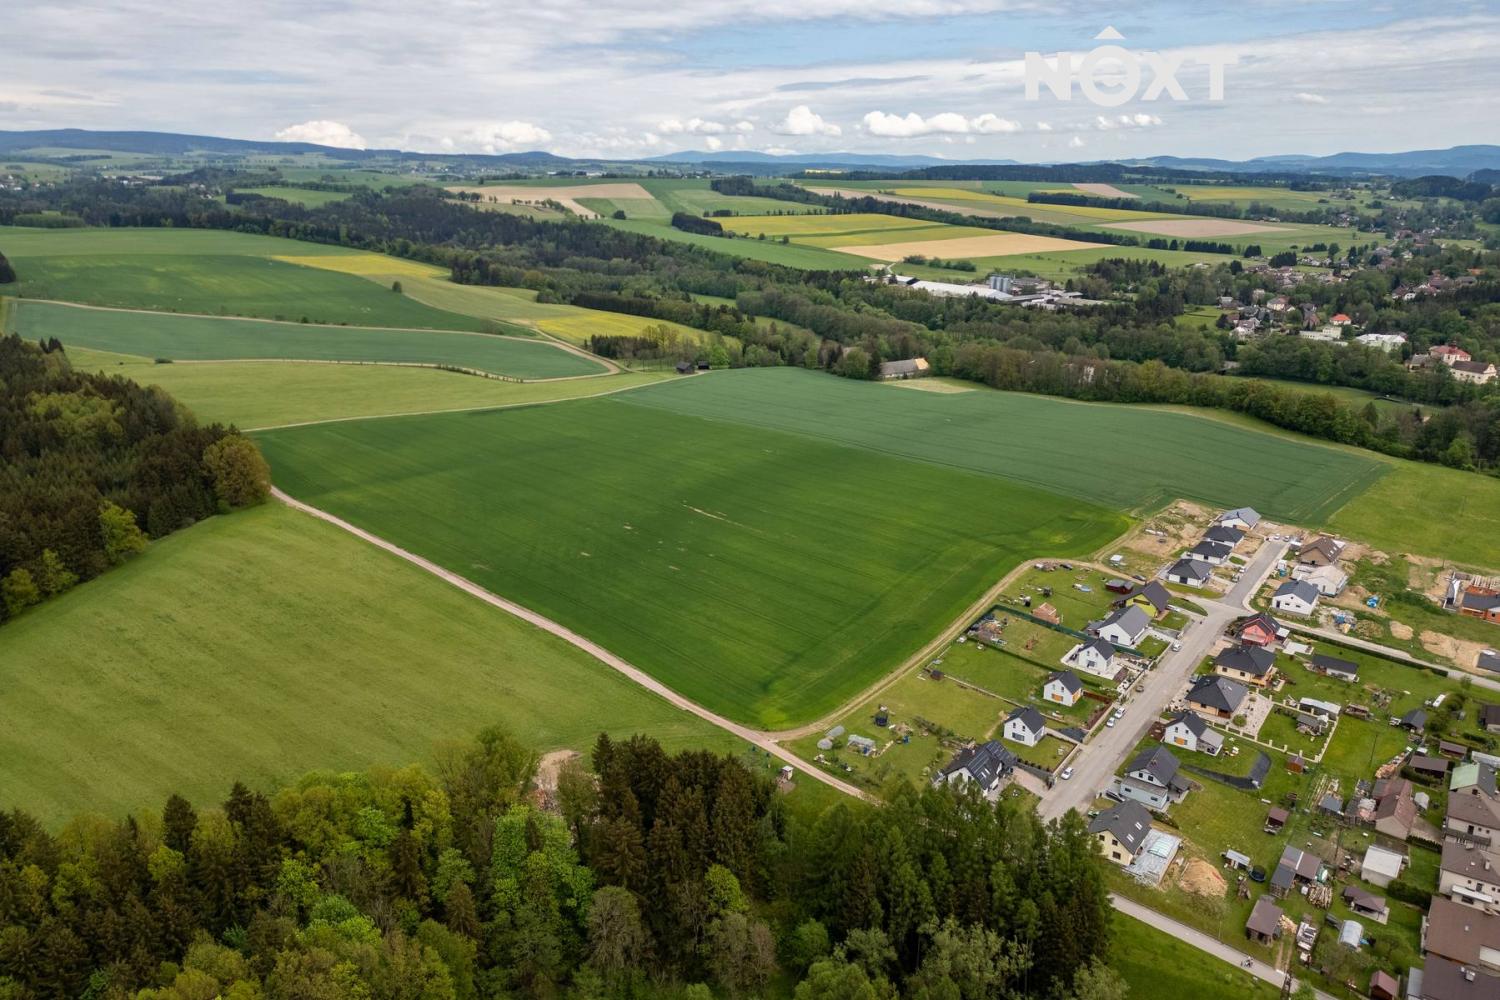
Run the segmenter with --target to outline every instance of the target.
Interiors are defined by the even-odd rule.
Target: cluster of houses
[[[1219,515],[1203,537],[1165,572],[1168,581],[1194,587],[1202,587],[1207,584],[1215,568],[1225,565],[1247,535],[1262,519],[1253,508],[1245,507],[1231,510]]]
[[[1417,370],[1435,364],[1446,365],[1455,380],[1481,385],[1493,382],[1497,377],[1497,369],[1493,363],[1475,361],[1470,353],[1455,345],[1449,344],[1432,347],[1428,353],[1414,354],[1407,362],[1408,369]]]
[[[1133,651],[1147,635],[1153,623],[1170,610],[1171,593],[1156,580],[1138,586],[1123,580],[1111,580],[1106,583],[1106,589],[1120,595],[1112,604],[1111,612],[1103,618],[1088,623],[1085,630],[1088,637],[1073,646],[1062,658],[1064,665],[1110,681],[1121,681],[1129,664],[1137,659]]]

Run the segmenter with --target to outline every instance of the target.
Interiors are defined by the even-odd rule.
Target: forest
[[[971,791],[897,785],[882,808],[842,801],[815,817],[789,807],[773,781],[733,759],[695,750],[669,755],[651,738],[598,739],[589,758],[564,762],[549,788],[538,787],[538,755],[500,730],[488,730],[471,739],[438,744],[429,764],[310,775],[269,795],[233,783],[223,803],[191,803],[173,794],[160,810],[114,821],[82,815],[53,833],[19,809],[0,814],[0,996],[8,1000],[80,996],[98,1000],[288,1000],[532,998],[683,998],[795,996],[796,1000],[978,1000],[1000,996],[1052,1000],[1121,1000],[1125,984],[1107,964],[1111,914],[1096,845],[1076,813],[1045,827],[1019,798],[992,804]]]
[[[147,543],[223,511],[260,502],[269,491],[269,470],[254,443],[230,428],[197,426],[193,416],[158,387],[143,387],[122,377],[74,372],[57,340],[39,346],[11,336],[0,338],[0,622],[101,573],[143,549]]]

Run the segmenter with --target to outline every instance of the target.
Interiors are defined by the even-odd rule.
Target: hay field
[[[768,237],[778,238],[785,236],[795,241],[801,238],[831,236],[853,233],[879,232],[934,227],[934,223],[925,220],[904,218],[876,213],[847,213],[848,214],[742,216],[720,219],[725,228],[752,237],[763,233]]]
[[[947,239],[892,243],[869,246],[854,245],[834,247],[838,251],[856,254],[887,262],[896,262],[913,255],[936,256],[948,259],[1004,256],[1017,254],[1094,249],[1104,245],[1096,243],[1017,233],[993,233],[983,236],[963,236]]]
[[[1138,199],[1139,195],[1124,191],[1114,185],[1106,183],[1075,183],[1072,187],[1082,192],[1104,198],[1131,199]]]
[[[1160,213],[1139,210],[1031,202],[1021,197],[990,194],[986,192],[955,188],[933,188],[912,187],[895,189],[894,193],[901,196],[926,198],[946,202],[955,201],[965,204],[972,203],[1010,210],[1011,214],[1041,218],[1042,214],[1066,216],[1080,224],[1095,224],[1105,222],[1154,220],[1168,217]],[[955,210],[966,210],[960,206]]]
[[[1226,236],[1243,236],[1286,231],[1286,227],[1228,219],[1204,218],[1184,219],[1160,218],[1154,221],[1121,222],[1104,224],[1103,228],[1125,230],[1163,236],[1183,238],[1208,238]]]
[[[1125,529],[1126,519],[1117,513],[1006,480],[734,422],[623,402],[673,387],[669,383],[600,399],[498,411],[332,424],[257,434],[282,488],[570,626],[719,713],[774,728],[821,715],[890,670],[972,602],[1007,566],[1040,553],[1094,552]],[[683,381],[734,382],[738,373],[717,373]],[[906,396],[870,386],[883,401]]]
[[[435,741],[470,738],[485,726],[499,725],[538,751],[566,747],[586,752],[601,729],[621,737],[647,731],[671,748],[733,749],[739,742],[647,692],[576,649],[455,589],[419,569],[321,521],[273,503],[200,523],[151,544],[145,553],[4,625],[0,673],[0,808],[23,806],[51,825],[75,815],[157,810],[173,791],[201,804],[221,801],[232,778],[267,791],[312,769],[339,771],[428,760]]]
[[[579,203],[578,199],[588,198],[612,201],[617,199],[636,200],[652,200],[651,194],[638,184],[627,182],[611,182],[547,187],[512,185],[456,186],[446,188],[450,193],[477,194],[484,200],[506,203],[555,201],[582,218],[596,218],[597,214]]]

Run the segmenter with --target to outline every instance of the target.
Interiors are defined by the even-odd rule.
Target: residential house
[[[1224,677],[1212,674],[1199,676],[1193,683],[1186,696],[1187,705],[1201,715],[1218,719],[1231,719],[1237,712],[1247,696],[1247,689],[1244,685]]]
[[[1215,518],[1214,523],[1217,525],[1243,529],[1247,531],[1254,529],[1261,519],[1261,517],[1256,510],[1250,507],[1243,507],[1224,512]]]
[[[1117,610],[1102,621],[1090,623],[1089,630],[1098,637],[1126,647],[1135,647],[1143,637],[1152,619],[1141,607],[1131,606]]]
[[[1236,548],[1243,540],[1247,534],[1242,529],[1227,525],[1214,525],[1207,530],[1204,535],[1204,540],[1228,546],[1232,549]]]
[[[1121,668],[1116,658],[1116,648],[1107,639],[1094,638],[1074,646],[1064,658],[1064,662],[1101,678],[1112,680],[1117,676]]]
[[[1265,687],[1270,683],[1276,673],[1274,652],[1259,646],[1242,645],[1224,649],[1216,655],[1213,661],[1213,667],[1216,674],[1259,687]]]
[[[1280,935],[1283,912],[1270,895],[1263,895],[1257,899],[1245,926],[1247,937],[1263,944],[1270,944]]]
[[[1329,597],[1336,596],[1344,590],[1348,582],[1348,574],[1336,565],[1316,566],[1298,564],[1292,568],[1292,577],[1310,584],[1315,587],[1322,596]]]
[[[1389,911],[1386,899],[1372,894],[1358,885],[1347,885],[1343,891],[1342,897],[1353,913],[1382,924],[1387,924]]]
[[[1285,848],[1277,866],[1270,879],[1269,883],[1272,893],[1283,897],[1297,885],[1314,883],[1318,881],[1323,865],[1322,858],[1291,845]]]
[[[1316,587],[1304,581],[1296,580],[1289,580],[1282,583],[1275,592],[1270,603],[1275,610],[1304,617],[1312,614],[1318,603],[1320,595]]]
[[[1440,866],[1439,893],[1458,903],[1492,914],[1500,914],[1500,848],[1462,843],[1447,839],[1443,845]]]
[[[1384,788],[1376,789],[1376,805],[1374,826],[1376,831],[1392,838],[1404,841],[1409,837],[1418,813],[1413,797],[1411,783],[1403,778],[1389,779]]]
[[[1463,349],[1451,344],[1435,346],[1429,350],[1430,355],[1440,360],[1445,364],[1451,365],[1459,361],[1472,361],[1472,355]]]
[[[915,359],[884,362],[880,363],[880,377],[884,380],[917,378],[927,375],[931,367],[924,357]]]
[[[1500,734],[1500,705],[1486,704],[1481,706],[1478,717],[1480,725],[1488,732],[1494,734]]]
[[[1497,368],[1493,363],[1470,361],[1455,361],[1449,366],[1455,379],[1459,381],[1482,385],[1492,382],[1497,378]]]
[[[1013,710],[1004,722],[1003,731],[1004,738],[1028,747],[1035,747],[1048,732],[1044,718],[1036,708],[1029,706],[1022,706]]]
[[[986,797],[993,797],[999,790],[1004,780],[1014,769],[1017,760],[1016,756],[997,741],[992,740],[960,750],[940,772],[939,781],[951,785],[973,782]]]
[[[1480,967],[1453,962],[1429,952],[1421,968],[1412,968],[1409,980],[1407,1000],[1491,1000],[1500,995],[1500,974],[1492,973]]]
[[[1321,535],[1313,541],[1303,545],[1298,551],[1296,559],[1300,563],[1313,566],[1327,566],[1337,562],[1345,545],[1328,535]]]
[[[1217,755],[1223,747],[1223,735],[1209,726],[1199,715],[1191,711],[1183,711],[1174,717],[1167,723],[1163,736],[1164,743],[1191,751]]]
[[[1266,647],[1273,646],[1278,639],[1286,633],[1286,629],[1269,614],[1261,612],[1239,621],[1231,627],[1230,634],[1243,643]]]
[[[1203,540],[1185,553],[1185,558],[1205,562],[1212,566],[1221,566],[1228,559],[1232,550],[1230,546],[1224,544]]]
[[[1467,764],[1455,768],[1446,809],[1444,831],[1449,838],[1490,846],[1500,846],[1500,802],[1493,793],[1494,771],[1484,765]],[[1454,790],[1473,774],[1467,769],[1478,767],[1481,782],[1487,774],[1491,790],[1487,795],[1478,784],[1469,785],[1466,789]]]
[[[1090,822],[1089,832],[1095,836],[1105,857],[1123,867],[1128,867],[1140,852],[1151,829],[1151,817],[1146,808],[1138,802],[1128,799],[1102,812]]]
[[[1314,654],[1311,658],[1311,665],[1315,670],[1328,676],[1349,682],[1357,682],[1359,665],[1355,662],[1323,654]]]
[[[1208,564],[1194,560],[1184,558],[1180,560],[1167,570],[1166,577],[1168,581],[1192,587],[1202,587],[1208,582],[1212,575],[1212,569]]]
[[[1479,796],[1494,800],[1500,795],[1500,788],[1497,788],[1497,770],[1490,765],[1482,762],[1472,762],[1456,766],[1449,785],[1450,796],[1456,795]]]
[[[1404,855],[1377,845],[1372,845],[1366,849],[1361,868],[1361,877],[1373,884],[1382,888],[1387,886],[1398,877],[1408,862]]]
[[[1046,701],[1071,707],[1081,699],[1084,689],[1082,682],[1072,671],[1056,671],[1049,675],[1043,688],[1043,697]]]
[[[1487,914],[1440,896],[1436,896],[1431,900],[1423,942],[1428,957],[1435,955],[1453,962],[1494,973],[1500,972],[1500,916]]]
[[[1465,587],[1459,601],[1459,612],[1466,616],[1479,618],[1492,622],[1500,622],[1500,591],[1471,585]]]
[[[1384,332],[1371,332],[1358,335],[1354,338],[1356,342],[1368,347],[1381,350],[1387,353],[1400,350],[1407,342],[1406,336],[1400,333]]]
[[[1329,320],[1333,325],[1343,327],[1351,324],[1352,320],[1347,314],[1341,313],[1337,313]]]
[[[1180,772],[1180,764],[1176,757],[1164,747],[1158,745],[1144,749],[1127,765],[1125,774],[1115,779],[1114,792],[1123,799],[1134,800],[1156,810],[1164,810],[1172,803],[1181,801],[1193,786]]]
[[[1132,589],[1115,605],[1120,606],[1128,604],[1140,607],[1154,618],[1159,617],[1169,610],[1172,594],[1159,582],[1154,580]]]

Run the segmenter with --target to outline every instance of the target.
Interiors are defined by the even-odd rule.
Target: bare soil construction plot
[[[1128,222],[1107,223],[1102,228],[1126,230],[1164,236],[1190,238],[1247,235],[1259,233],[1285,231],[1284,227],[1222,219],[1168,219]]]
[[[831,248],[838,251],[886,262],[896,262],[913,255],[951,259],[970,257],[988,257],[1097,248],[1103,244],[1016,233],[998,233],[991,236],[966,237],[944,240],[933,240],[864,246],[848,246]]]
[[[625,182],[553,187],[538,187],[507,185],[475,186],[459,186],[446,188],[449,192],[480,195],[483,199],[515,204],[549,201],[555,202],[582,218],[597,218],[598,214],[581,205],[577,199],[628,199],[652,201],[652,195],[638,184]]]
[[[1075,183],[1073,187],[1082,192],[1106,198],[1136,199],[1140,196],[1122,190],[1110,184],[1104,183]]]

